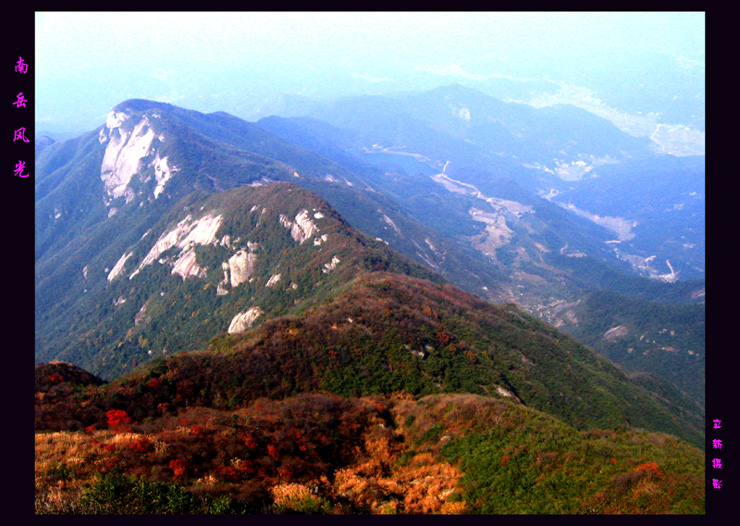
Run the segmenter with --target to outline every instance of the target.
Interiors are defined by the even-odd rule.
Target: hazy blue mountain
[[[705,161],[703,156],[677,157],[664,155],[659,157],[637,160],[629,159],[617,164],[600,166],[598,178],[586,179],[563,190],[551,200],[571,204],[578,209],[587,210],[594,215],[628,218],[632,221],[628,236],[618,245],[620,252],[655,256],[651,262],[642,262],[644,274],[652,276],[670,273],[667,260],[676,271],[678,279],[686,280],[703,278],[705,270],[705,218],[706,210]]]
[[[358,150],[367,130],[350,130],[310,118],[292,119],[270,118],[253,125],[225,113],[204,114],[153,101],[131,100],[114,107],[105,125],[74,139],[49,145],[39,156],[36,189],[36,290],[37,358],[69,357],[119,372],[159,352],[202,344],[210,337],[229,328],[238,313],[253,321],[284,314],[297,307],[265,285],[282,271],[268,273],[267,267],[307,265],[301,257],[273,254],[253,284],[272,299],[253,304],[262,297],[245,284],[248,295],[239,300],[221,293],[232,279],[223,266],[236,256],[235,265],[244,267],[258,252],[257,244],[230,248],[215,218],[220,214],[200,211],[226,206],[208,198],[245,186],[264,186],[276,182],[291,182],[320,195],[351,224],[368,235],[374,251],[387,245],[469,291],[491,300],[513,302],[552,324],[564,325],[578,318],[572,310],[595,289],[621,293],[639,301],[702,302],[701,284],[671,285],[628,275],[630,265],[616,257],[609,245],[611,231],[538,195],[506,169],[496,176],[472,167],[467,172],[474,181],[485,180],[485,192],[469,182],[448,175],[447,166],[422,156],[402,155],[379,145]],[[443,143],[448,135],[399,112],[394,119],[398,138],[416,134]],[[281,244],[299,219],[309,219],[313,210],[273,211],[273,229],[284,215]],[[385,99],[369,98],[379,130],[383,130]],[[168,318],[164,297],[175,303],[199,305]],[[150,325],[140,325],[148,310],[161,316]],[[313,269],[333,271],[333,257]],[[221,305],[218,323],[207,321]],[[470,144],[453,136],[448,143]],[[361,114],[348,108],[348,119]],[[194,278],[210,280],[196,287]],[[139,280],[147,286],[131,286]]]
[[[344,151],[386,167],[395,166],[397,170],[428,174],[430,169],[472,186],[486,196],[499,198],[497,184],[502,178],[512,179],[525,189],[608,229],[612,237],[607,247],[613,259],[620,259],[643,276],[668,280],[702,278],[704,269],[704,191],[704,156],[677,157],[659,152],[658,146],[647,138],[634,137],[620,130],[611,122],[574,106],[560,105],[537,109],[525,104],[503,102],[474,89],[454,85],[423,92],[414,92],[391,96],[354,96],[317,104],[305,116],[322,121],[343,130],[343,137],[327,128],[305,129],[317,140],[332,141]],[[274,126],[269,120],[262,120],[266,128]],[[299,126],[310,127],[305,119]]]

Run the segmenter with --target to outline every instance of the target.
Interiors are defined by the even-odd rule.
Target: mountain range
[[[571,115],[557,116],[497,101],[467,88],[455,86],[405,98],[367,97],[354,105],[345,100],[320,113],[329,121],[341,115],[360,129],[342,128],[314,118],[266,118],[255,125],[223,113],[205,115],[166,104],[139,100],[126,101],[113,110],[106,124],[83,137],[47,146],[39,153],[36,208],[37,321],[60,315],[60,324],[70,326],[68,301],[78,301],[114,267],[128,247],[139,241],[166,210],[194,190],[216,192],[246,184],[289,181],[320,194],[354,226],[469,291],[496,302],[513,302],[532,314],[575,334],[585,326],[595,326],[586,309],[574,310],[596,291],[613,292],[626,300],[692,305],[700,319],[703,312],[703,281],[638,279],[632,265],[654,275],[655,256],[637,256],[619,247],[642,240],[657,249],[661,232],[634,235],[629,226],[620,240],[604,226],[535,194],[554,184],[564,193],[565,181],[549,172],[525,167],[512,156],[490,156],[485,147],[465,158],[462,153],[480,128],[448,111],[450,106],[466,108],[473,116],[499,113],[498,122],[512,122],[509,143],[531,128],[535,130],[528,165],[556,152],[542,146],[547,129],[561,129]],[[580,116],[591,125],[592,139],[583,152],[613,156],[613,168],[627,165],[621,178],[635,177],[636,158],[644,159],[642,170],[659,163],[670,176],[677,159],[640,149],[644,141],[622,136],[607,120],[600,123],[607,132],[595,133],[598,118]],[[703,346],[674,337],[672,348],[684,359],[703,367]],[[616,175],[569,181],[572,193],[593,187],[586,195],[603,194],[602,180],[614,187]],[[630,209],[640,209],[650,225],[662,225],[664,200],[649,208],[639,193]],[[590,342],[601,341],[607,330],[619,326],[620,311],[606,314],[616,322],[597,334],[589,334]],[[690,226],[697,237],[703,235],[703,215]],[[654,330],[681,333],[680,327],[666,323]],[[408,147],[420,133],[421,154]],[[458,156],[443,165],[447,147]],[[703,241],[693,244],[694,253],[703,255]],[[702,189],[693,198],[696,205],[703,205]],[[654,355],[666,353],[662,346],[650,348]],[[460,121],[444,135],[445,123]],[[694,178],[703,183],[702,170],[695,170]],[[360,125],[364,114],[373,116],[371,122]],[[674,228],[665,246],[679,235]],[[603,135],[600,148],[590,145]],[[687,190],[684,178],[675,187]],[[690,205],[673,207],[678,214]],[[690,157],[683,165],[699,164]],[[678,252],[671,257],[678,269]]]
[[[298,144],[309,144],[329,157],[338,153],[366,160],[382,159],[385,172],[392,165],[399,169],[433,175],[442,172],[453,181],[436,178],[435,182],[448,188],[458,180],[456,192],[469,194],[475,186],[478,208],[496,208],[494,202],[482,203],[486,196],[522,200],[528,192],[565,208],[608,230],[608,253],[598,257],[616,266],[616,258],[646,276],[672,275],[664,260],[670,258],[675,276],[685,280],[703,277],[704,156],[665,156],[649,139],[630,136],[606,120],[573,106],[563,105],[536,109],[525,104],[505,103],[470,88],[454,85],[419,93],[348,98],[307,108],[304,104],[291,113],[302,115],[287,120],[269,116],[258,123]],[[515,188],[501,188],[502,180],[515,183]],[[641,263],[632,256],[655,259]],[[409,157],[421,162],[409,164]],[[326,144],[334,149],[319,150]]]
[[[74,393],[50,387],[73,373],[37,366],[37,430],[75,432],[88,427],[104,428],[108,411],[121,410],[139,424],[192,408],[231,411],[263,399],[286,400],[311,393],[332,393],[348,399],[404,393],[415,398],[455,393],[496,399],[555,419],[575,430],[644,430],[672,435],[697,446],[703,442],[704,281],[678,279],[702,274],[702,246],[684,232],[702,233],[703,173],[697,160],[662,160],[643,139],[636,139],[584,111],[568,107],[540,110],[500,102],[474,91],[454,86],[421,94],[351,99],[310,107],[311,115],[291,118],[270,117],[253,124],[222,112],[206,114],[138,98],[118,104],[100,127],[78,138],[37,148],[36,207],[36,362],[69,362],[100,377],[72,404]],[[657,167],[695,194],[674,209],[687,223],[685,232],[657,222],[644,232],[597,208],[585,210],[590,196],[621,178],[618,166],[637,177],[634,166]],[[669,274],[659,275],[651,257],[637,256],[642,238],[653,238],[652,248],[675,263]],[[622,192],[618,213],[641,211],[640,225],[659,215]],[[661,183],[646,187],[648,197],[661,190]]]

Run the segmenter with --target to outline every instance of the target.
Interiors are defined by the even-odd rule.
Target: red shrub
[[[251,450],[255,449],[258,447],[258,443],[255,439],[251,434],[247,435],[246,435],[244,439],[244,443],[247,448]]]
[[[125,411],[121,410],[113,409],[106,413],[108,425],[111,427],[119,426],[125,424],[130,424],[131,420]]]
[[[131,424],[131,419],[126,412],[122,410],[112,409],[106,413],[108,425],[110,429],[117,433],[124,432],[131,432],[130,422]]]
[[[221,479],[225,481],[232,482],[237,482],[239,478],[239,473],[234,467],[230,466],[221,466],[217,467],[215,471],[217,476]]]
[[[196,425],[192,425],[191,427],[190,425],[190,433],[193,435],[198,436],[202,435],[203,431],[203,430],[200,426]]]
[[[185,460],[181,459],[174,459],[169,462],[169,466],[173,471],[175,477],[179,477],[184,475],[186,468],[186,464]]]
[[[149,440],[145,438],[142,438],[138,440],[130,443],[130,448],[134,451],[138,453],[143,453],[149,451],[151,448],[151,444]]]

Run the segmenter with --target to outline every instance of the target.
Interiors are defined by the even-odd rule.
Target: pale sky
[[[667,92],[675,86],[675,97],[703,99],[705,19],[703,12],[675,13],[495,13],[461,13],[210,12],[36,12],[36,131],[86,131],[102,123],[111,107],[130,98],[148,98],[206,112],[223,110],[250,120],[282,92],[317,97],[356,93],[379,93],[496,78],[549,80],[587,87],[623,105],[625,94],[635,91],[634,102],[649,110],[650,97],[669,99]]]

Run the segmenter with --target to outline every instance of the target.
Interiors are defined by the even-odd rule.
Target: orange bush
[[[658,478],[662,478],[663,476],[662,472],[659,469],[657,463],[653,462],[649,462],[638,465],[635,471],[640,472],[646,475],[650,476],[654,475]]]

